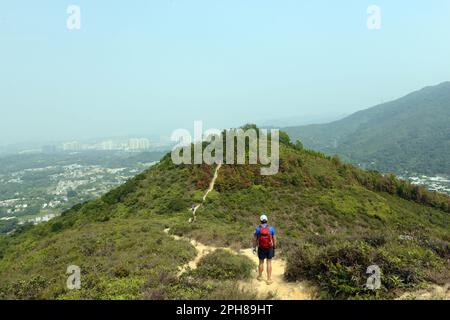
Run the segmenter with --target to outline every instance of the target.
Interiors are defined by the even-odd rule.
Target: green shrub
[[[238,255],[236,255],[224,250],[217,250],[207,255],[201,259],[197,267],[193,272],[194,277],[222,280],[241,280],[250,278],[252,270],[256,267],[252,261],[246,257]]]
[[[145,178],[145,174],[140,174],[129,180],[127,182],[120,186],[112,190],[105,194],[102,198],[103,201],[108,204],[111,205],[124,201],[127,195],[128,195],[136,191],[137,185],[138,187],[139,182]]]
[[[213,300],[254,300],[258,298],[257,294],[255,292],[249,291],[239,287],[239,285],[233,282],[225,281],[219,285],[215,286],[211,293],[209,294],[208,299]]]
[[[340,299],[357,298],[389,298],[394,296],[396,289],[416,286],[424,280],[424,276],[429,269],[435,270],[443,267],[438,256],[429,249],[423,248],[415,244],[400,245],[394,242],[384,244],[387,239],[366,237],[362,241],[358,241],[336,243],[325,247],[318,247],[314,245],[303,245],[291,251],[288,256],[288,263],[285,275],[286,279],[291,281],[308,279],[320,286],[327,296]],[[376,291],[368,290],[365,285],[369,275],[365,272],[370,265],[378,265],[382,273],[381,278],[382,287]]]
[[[51,224],[51,231],[53,232],[57,232],[63,229],[63,224],[60,222],[58,221]]]
[[[160,279],[160,283],[156,284],[151,283],[147,284],[143,295],[143,299],[150,300],[176,300],[180,299],[185,300],[199,300],[203,299],[214,300],[252,300],[260,298],[255,292],[243,289],[237,283],[232,280],[222,280],[218,281],[206,279],[195,278],[188,274],[185,274],[179,278],[177,278],[172,275]]]
[[[386,243],[386,239],[384,235],[377,234],[375,235],[369,235],[371,234],[363,236],[363,238],[364,242],[374,247],[378,247],[382,246]]]
[[[129,276],[130,274],[129,270],[126,267],[122,266],[118,266],[114,271],[114,276],[118,278],[125,278]]]
[[[16,281],[8,285],[0,287],[0,298],[4,299],[33,300],[41,298],[40,293],[49,285],[48,280],[40,276],[33,276],[33,277],[26,279]]]
[[[188,203],[186,200],[182,199],[173,199],[168,203],[167,207],[168,211],[173,212],[179,212],[188,208]]]
[[[437,239],[429,239],[425,238],[420,241],[423,246],[429,248],[439,256],[444,259],[445,259],[450,262],[450,246],[447,242]]]

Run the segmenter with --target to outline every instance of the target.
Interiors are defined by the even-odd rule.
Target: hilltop
[[[203,203],[203,198],[214,176],[217,166],[201,165],[174,165],[169,153],[156,165],[100,198],[74,207],[50,222],[18,230],[14,235],[0,237],[0,297],[26,299],[218,299],[257,298],[256,292],[242,289],[239,284],[250,279],[254,265],[240,250],[249,248],[257,217],[263,212],[268,213],[270,221],[277,229],[279,240],[278,254],[286,260],[285,281],[307,281],[317,288],[320,296],[331,298],[391,298],[429,283],[441,285],[449,282],[450,200],[446,196],[430,192],[390,176],[366,171],[344,163],[337,157],[329,157],[292,143],[286,134],[281,134],[279,174],[262,177],[259,165],[222,165],[211,191]],[[197,269],[178,274],[197,254],[193,244],[183,239],[192,239],[209,246],[226,247],[236,254],[219,251],[209,254],[199,261]],[[377,264],[382,270],[382,290],[375,291],[365,289],[367,266]],[[68,265],[79,265],[82,276],[82,289],[69,291],[65,287]],[[188,223],[193,214],[189,209],[193,203],[202,204],[196,211],[196,222]]]

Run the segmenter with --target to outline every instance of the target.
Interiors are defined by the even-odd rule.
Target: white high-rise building
[[[116,147],[115,143],[113,142],[115,141],[109,140],[107,141],[103,141],[101,144],[101,149],[106,150],[114,150]]]
[[[82,145],[78,142],[76,141],[71,142],[63,143],[63,145],[62,147],[64,151],[78,151],[82,149]]]
[[[145,150],[150,148],[150,143],[149,139],[143,138],[133,138],[128,140],[128,149],[133,150]]]

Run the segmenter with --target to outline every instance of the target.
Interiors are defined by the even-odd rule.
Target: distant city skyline
[[[137,150],[147,150],[154,146],[160,145],[160,143],[153,142],[149,139],[145,138],[131,138],[124,142],[119,141],[110,139],[96,143],[91,144],[85,143],[84,144],[77,141],[66,142],[61,145],[62,150],[66,151],[70,151],[89,150],[89,149],[96,150],[128,150],[132,151]]]
[[[177,0],[118,2],[77,0],[68,4],[47,0],[33,2],[19,0],[0,2],[1,71],[0,76],[0,146],[19,143],[42,143],[59,140],[84,140],[98,137],[123,136],[169,135],[175,128],[190,128],[195,120],[202,120],[206,127],[223,128],[239,126],[246,123],[260,123],[268,120],[313,115],[349,114],[397,98],[424,87],[450,80],[450,42],[445,40],[450,32],[450,0],[413,1],[401,0],[397,1],[379,0],[372,2],[351,0],[344,3],[321,0],[310,1],[280,0],[181,1]],[[381,9],[380,29],[367,28],[371,4]],[[69,4],[80,7],[80,28],[68,28]]]
[[[72,139],[57,141],[49,141],[19,144],[13,144],[4,146],[0,146],[0,156],[3,154],[10,154],[26,152],[40,152],[49,153],[65,151],[88,151],[92,150],[115,151],[141,151],[164,150],[169,150],[174,143],[170,139],[168,136],[162,136],[158,139],[152,138],[133,136],[135,137],[121,137],[95,138],[83,140]]]

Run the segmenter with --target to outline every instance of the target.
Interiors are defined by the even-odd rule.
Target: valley
[[[386,174],[391,173],[422,183],[433,190],[448,192],[448,181],[439,181],[439,176],[446,180],[450,173],[450,81],[426,87],[394,100],[359,111],[339,120],[324,124],[316,124],[304,126],[294,126],[283,129],[295,140],[299,138],[305,147],[322,152],[330,156],[337,154],[344,160],[368,170],[375,170]]]
[[[129,179],[143,171],[158,161],[163,154],[159,152],[141,154],[121,152],[107,152],[91,151],[73,153],[22,155],[7,156],[0,158],[0,233],[6,233],[12,231],[18,226],[29,223],[33,224],[48,221],[75,205],[101,196],[116,186],[123,184]]]

